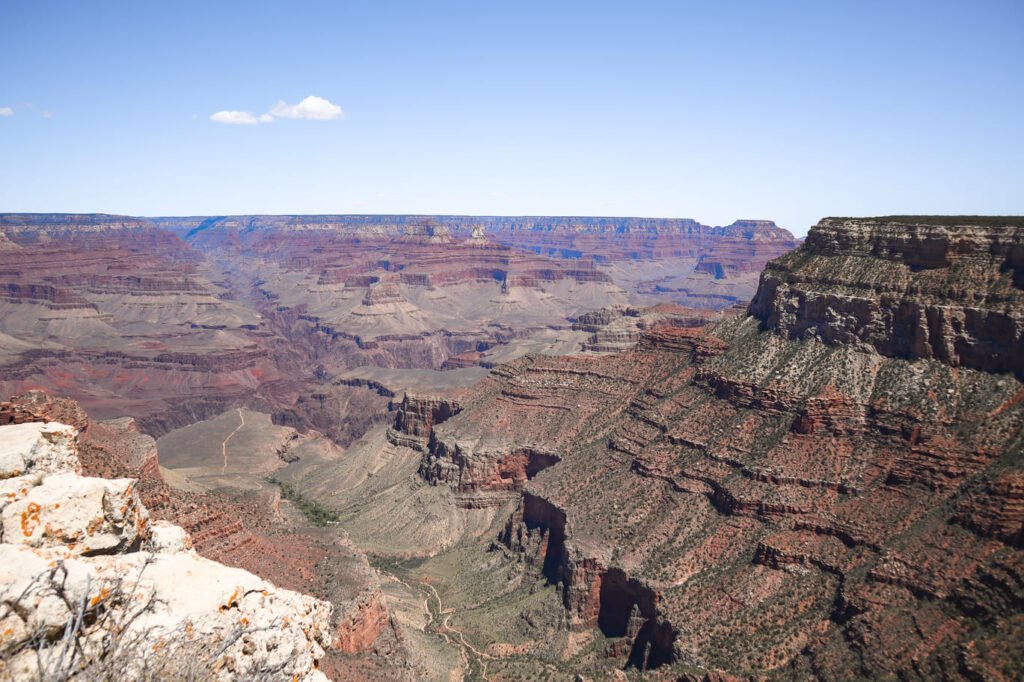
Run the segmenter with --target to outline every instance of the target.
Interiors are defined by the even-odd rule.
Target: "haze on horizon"
[[[1011,0],[978,2],[697,3],[685,2],[442,3],[384,2],[228,3],[10,2],[0,5],[0,24],[6,29],[0,71],[0,211],[119,213],[137,215],[215,215],[237,213],[390,213],[681,217],[722,225],[743,217],[770,219],[800,235],[823,215],[1024,213],[1024,138],[1019,113],[1024,103],[1024,4]]]

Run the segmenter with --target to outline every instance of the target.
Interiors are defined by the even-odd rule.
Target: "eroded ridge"
[[[1024,665],[1024,652],[1012,645],[1024,636],[1021,480],[1024,389],[1009,358],[1023,358],[1021,283],[1015,275],[1024,229],[881,224],[871,220],[826,220],[813,230],[805,246],[769,266],[749,314],[722,321],[703,329],[655,329],[626,354],[598,357],[529,357],[496,369],[457,413],[431,429],[419,474],[434,484],[450,486],[467,500],[501,491],[521,491],[517,510],[497,539],[559,588],[568,630],[598,630],[612,642],[603,653],[622,665],[667,671],[834,678],[896,676],[1013,679]],[[893,311],[915,310],[929,340],[924,346],[906,346]],[[552,463],[530,472],[507,466],[523,451],[549,453]],[[928,326],[929,310],[936,310],[949,325]]]

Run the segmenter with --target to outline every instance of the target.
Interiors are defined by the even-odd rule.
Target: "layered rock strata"
[[[76,398],[95,418],[134,417],[141,431],[156,436],[239,406],[271,413],[283,423],[324,432],[347,446],[379,421],[387,405],[362,387],[344,384],[337,379],[360,366],[413,370],[488,368],[529,352],[564,354],[576,350],[585,333],[571,328],[570,318],[607,306],[678,300],[695,307],[721,309],[748,298],[762,262],[793,245],[791,235],[769,223],[741,222],[723,229],[683,220],[571,218],[470,218],[455,216],[244,216],[146,219],[97,214],[0,214],[0,394],[12,395],[39,388]],[[624,348],[637,337],[628,324],[601,333],[587,347],[600,352]]]
[[[1024,375],[1024,355],[1020,352],[1024,330],[1024,241],[1019,227],[992,225],[947,225],[907,224],[882,220],[827,219],[818,224],[799,251],[770,263],[749,311],[775,332],[793,339],[815,336],[825,343],[868,347],[887,357],[935,359],[951,365]]]
[[[338,215],[334,216],[237,216],[202,218],[161,218],[156,223],[180,234],[203,250],[217,252],[244,249],[276,233],[288,233],[301,241],[316,240],[321,251],[325,234],[337,241],[347,241],[357,254],[375,242],[398,239],[436,246],[448,236],[430,237],[433,230],[467,239],[461,244],[479,249],[478,255],[501,253],[500,244],[550,259],[547,269],[562,270],[559,261],[573,262],[574,277],[609,277],[644,303],[675,302],[694,307],[721,309],[749,299],[756,286],[757,274],[767,261],[797,246],[793,235],[769,221],[742,220],[725,227],[712,227],[687,219],[616,218],[537,216],[517,217],[384,215],[378,216]],[[323,260],[325,254],[306,248],[287,259],[292,267],[313,267],[320,271],[319,284],[364,282],[367,273],[354,274],[351,266]],[[453,282],[452,275],[415,268],[401,275],[404,282],[435,285]],[[485,278],[509,269],[508,263],[463,266],[463,280],[472,271]],[[375,261],[386,270],[405,268],[401,260],[385,256]],[[520,283],[544,281],[549,275],[518,277]]]
[[[724,313],[715,313],[705,310],[691,309],[672,304],[661,304],[648,308],[638,308],[631,306],[612,306],[578,316],[573,322],[573,329],[587,332],[592,335],[580,345],[583,351],[599,353],[613,353],[628,350],[639,342],[645,330],[657,327],[680,327],[699,328],[712,321],[721,318]]]
[[[1024,390],[1010,357],[1024,357],[1018,329],[1024,310],[1013,258],[1024,241],[1024,227],[844,219],[822,221],[800,249],[768,267],[749,314],[727,319],[700,330],[663,328],[647,332],[635,348],[619,355],[568,358],[530,357],[496,369],[452,418],[433,426],[420,473],[429,481],[484,500],[504,462],[523,449],[552,453],[552,464],[512,480],[522,500],[498,540],[559,588],[569,630],[603,632],[609,663],[656,671],[660,678],[685,674],[834,679],[862,677],[1013,679],[1023,665],[1024,605],[1020,491]],[[896,311],[912,311],[907,320],[929,320],[929,309],[948,324],[924,325],[920,345],[902,331]]]
[[[176,235],[142,219],[102,215],[0,214],[0,230],[11,248],[0,249],[0,394],[11,395],[37,388],[75,397],[96,417],[136,416],[156,432],[169,422],[236,401],[260,402],[262,391],[252,388],[284,381],[264,345],[259,314],[228,299],[226,291],[201,274],[203,256]]]

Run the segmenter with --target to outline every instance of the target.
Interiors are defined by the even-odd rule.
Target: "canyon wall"
[[[756,287],[756,277],[766,262],[796,247],[794,235],[766,220],[741,220],[724,227],[711,227],[689,219],[541,216],[506,217],[486,216],[347,215],[297,216],[235,216],[200,218],[158,218],[154,223],[176,232],[204,251],[238,249],[266,240],[273,234],[291,233],[300,242],[322,240],[324,235],[362,245],[382,240],[405,239],[435,228],[445,235],[433,237],[434,245],[443,244],[448,234],[470,246],[494,248],[503,245],[558,261],[570,261],[579,269],[575,277],[609,277],[640,303],[674,302],[695,307],[720,309],[749,299]],[[293,265],[311,265],[323,260],[303,248],[292,260]],[[322,271],[321,282],[338,281],[345,273],[328,267]],[[406,281],[441,281],[443,276],[410,273]],[[502,269],[501,263],[479,269],[482,279]],[[379,262],[387,267],[395,266],[387,257]],[[652,269],[652,261],[661,265]]]
[[[1024,374],[1020,288],[1024,282],[1024,247],[1017,227],[992,225],[944,225],[908,224],[877,220],[826,219],[812,231],[801,250],[772,262],[762,276],[761,286],[749,310],[774,332],[796,339],[813,335],[830,344],[863,345],[889,357],[932,358],[956,366]]]
[[[691,307],[717,310],[748,300],[762,262],[793,246],[791,235],[766,221],[742,221],[725,228],[711,228],[689,220],[614,218],[511,218],[443,216],[235,216],[150,219],[98,214],[0,214],[0,394],[13,395],[37,388],[75,397],[97,418],[134,417],[140,429],[155,436],[240,406],[272,413],[280,423],[321,431],[347,445],[381,420],[390,403],[369,387],[348,382],[344,375],[360,367],[442,371],[493,366],[530,352],[565,354],[581,348],[605,353],[626,348],[640,337],[627,319],[599,332],[572,327],[574,318],[608,306],[647,305],[679,299]],[[392,391],[411,387],[393,380]],[[452,373],[449,383],[465,382]]]
[[[1024,392],[1014,358],[1023,357],[1024,287],[1016,275],[1024,225],[930,223],[923,219],[829,219],[814,227],[804,246],[768,265],[748,315],[733,316],[700,329],[660,328],[645,331],[637,347],[615,356],[529,357],[498,368],[462,404],[462,411],[433,427],[420,473],[429,483],[451,487],[470,508],[476,495],[486,502],[493,474],[521,448],[551,453],[552,464],[513,481],[521,502],[497,540],[560,590],[568,630],[602,632],[607,664],[656,671],[656,678],[684,675],[841,679],[849,676],[1013,680],[1024,660],[1024,651],[1012,644],[1024,634],[1020,490]]]
[[[223,411],[229,403],[272,403],[276,394],[296,391],[266,350],[259,314],[231,300],[227,291],[200,273],[203,256],[177,236],[141,219],[101,215],[0,214],[0,231],[7,237],[0,251],[0,390],[6,396],[40,388],[75,397],[96,417],[136,416],[154,433]]]

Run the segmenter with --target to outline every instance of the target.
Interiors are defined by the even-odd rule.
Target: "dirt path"
[[[227,444],[230,439],[241,429],[245,426],[244,415],[241,408],[237,410],[240,422],[238,426],[226,437],[222,443],[222,451],[223,461],[221,473],[223,475],[225,474],[228,465]]]
[[[480,651],[467,641],[463,633],[459,630],[451,626],[449,622],[454,612],[454,609],[445,610],[439,595],[433,585],[425,581],[420,584],[425,588],[424,592],[429,591],[427,607],[428,625],[435,624],[437,633],[447,642],[457,647],[468,672],[471,676],[489,681],[487,674],[487,660],[492,659],[490,655]],[[429,607],[429,600],[431,596],[437,603],[437,615]],[[478,672],[474,671],[475,666],[479,668]]]

